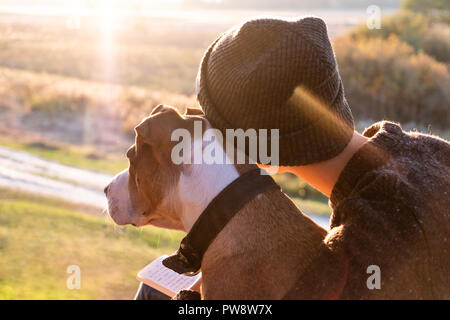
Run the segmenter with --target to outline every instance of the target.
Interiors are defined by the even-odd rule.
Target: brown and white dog
[[[326,231],[300,212],[290,199],[278,189],[271,189],[250,200],[229,222],[210,245],[204,255],[201,266],[202,276],[202,295],[204,299],[281,299],[315,257],[323,240],[326,235]],[[256,167],[253,165],[215,164],[174,164],[171,160],[171,151],[175,144],[171,139],[171,132],[178,128],[184,128],[192,132],[194,128],[194,121],[202,121],[206,128],[209,124],[203,117],[183,115],[171,107],[159,106],[135,128],[136,134],[135,144],[128,150],[129,168],[117,175],[104,191],[107,195],[109,212],[113,220],[120,225],[131,224],[137,226],[152,225],[165,228],[181,230],[188,232],[198,217],[216,195],[240,175]]]

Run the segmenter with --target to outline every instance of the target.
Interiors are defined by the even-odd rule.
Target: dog
[[[201,293],[203,299],[282,299],[316,256],[327,232],[300,211],[292,201],[279,189],[271,188],[249,200],[231,219],[215,237],[206,250],[201,261],[202,280]],[[135,128],[136,136],[135,143],[127,152],[129,168],[115,176],[112,181],[105,189],[108,202],[108,211],[113,220],[120,225],[130,224],[139,227],[150,225],[189,232],[201,214],[214,198],[231,183],[248,172],[258,167],[253,164],[175,164],[171,159],[171,154],[176,142],[171,140],[171,134],[175,129],[182,128],[193,133],[195,121],[201,121],[204,128],[210,128],[209,123],[200,112],[194,115],[192,113],[182,114],[172,107],[160,105]],[[223,156],[227,157],[224,149],[220,146]],[[193,149],[195,141],[191,141]]]

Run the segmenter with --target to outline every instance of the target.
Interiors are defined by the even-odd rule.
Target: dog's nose
[[[109,184],[104,188],[104,192],[106,196],[109,190],[110,184]]]

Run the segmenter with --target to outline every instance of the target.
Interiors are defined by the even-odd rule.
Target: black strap
[[[168,257],[162,261],[165,266],[181,274],[194,275],[200,271],[201,264],[203,256],[209,246],[218,234],[240,209],[250,200],[269,189],[279,187],[270,176],[261,173],[261,169],[255,169],[245,173],[232,182],[213,199],[199,217],[186,237],[182,240],[178,251],[173,255]]]

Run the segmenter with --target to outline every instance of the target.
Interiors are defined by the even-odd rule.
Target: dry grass
[[[57,115],[61,113],[85,113],[88,109],[94,112],[99,109],[104,109],[127,120],[142,116],[151,111],[153,107],[160,103],[166,103],[181,108],[196,104],[194,97],[162,90],[148,90],[134,86],[114,85],[43,73],[39,73],[5,68],[0,68],[0,96],[3,108],[12,109],[20,113],[41,112]]]
[[[220,32],[210,26],[204,30],[183,24],[175,25],[169,21],[150,21],[140,25],[136,22],[116,31],[113,40],[113,46],[105,46],[103,34],[98,28],[85,26],[77,30],[68,30],[65,25],[54,24],[50,21],[46,23],[0,23],[0,66],[37,72],[43,72],[94,81],[110,81],[125,85],[136,85],[155,90],[166,90],[191,95],[194,91],[195,78],[199,62],[206,47]]]
[[[156,105],[163,103],[182,109],[188,106],[195,106],[196,102],[194,97],[161,90],[157,91],[131,86],[106,84],[92,81],[82,80],[49,74],[3,68],[0,67],[0,121],[5,124],[0,127],[0,134],[21,139],[29,133],[34,134],[34,140],[42,140],[59,141],[65,143],[98,147],[103,150],[123,153],[134,137],[133,128],[143,117],[147,116]]]

